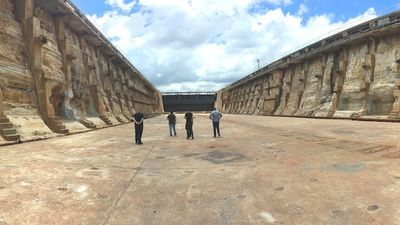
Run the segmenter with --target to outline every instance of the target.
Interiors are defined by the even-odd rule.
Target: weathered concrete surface
[[[320,117],[363,118],[388,119],[400,119],[400,41],[398,37],[400,32],[400,10],[361,24],[340,32],[303,48],[272,63],[220,90],[217,97],[220,101],[215,105],[222,111],[228,113],[260,115],[274,115]],[[261,104],[242,104],[255,101]],[[271,88],[270,80],[274,80],[274,84]],[[259,90],[264,92],[258,95]]]
[[[62,134],[73,133],[88,129],[93,129],[128,122],[131,115],[137,111],[142,111],[148,118],[162,113],[161,93],[143,76],[69,0],[0,0],[0,143],[24,141],[52,137]]]
[[[134,224],[258,224],[335,225],[352,224],[357,225],[400,224],[400,210],[398,204],[400,200],[400,166],[398,162],[398,134],[400,130],[399,124],[347,121],[224,115],[221,125],[222,138],[213,139],[211,128],[211,123],[205,115],[196,115],[194,126],[195,140],[185,140],[183,118],[178,115],[178,137],[169,137],[165,116],[145,120],[144,146],[133,145],[133,125],[124,125],[71,136],[65,136],[49,140],[0,148],[0,224],[113,224],[117,225]]]

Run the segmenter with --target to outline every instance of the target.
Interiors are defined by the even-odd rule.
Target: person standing
[[[168,114],[167,118],[169,122],[169,128],[170,136],[172,136],[172,131],[174,132],[174,136],[176,136],[177,135],[176,130],[176,117],[173,111],[171,111],[169,115]]]
[[[143,132],[144,124],[144,114],[140,112],[136,112],[133,116],[133,118],[132,118],[135,123],[135,140],[136,144],[141,145],[143,144],[142,140],[141,140]]]
[[[214,109],[211,113],[209,117],[211,119],[213,123],[213,128],[214,136],[215,138],[217,133],[218,133],[218,137],[220,137],[220,133],[219,124],[222,117],[222,115],[215,107]]]
[[[185,128],[187,132],[187,138],[188,140],[191,136],[191,138],[194,139],[193,130],[193,118],[194,118],[192,113],[189,108],[188,110],[187,108],[187,111],[184,117],[186,120]]]

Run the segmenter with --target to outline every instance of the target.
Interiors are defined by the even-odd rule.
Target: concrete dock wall
[[[5,141],[28,140],[48,136],[92,129],[128,122],[131,115],[137,111],[142,111],[149,117],[162,113],[162,103],[161,94],[107,39],[72,3],[67,0],[0,0],[0,134]]]
[[[230,113],[264,115],[273,115],[321,117],[368,118],[391,119],[400,119],[400,104],[399,100],[400,92],[400,12],[395,12],[356,26],[308,46],[278,60],[232,84],[219,91],[217,99],[221,99],[218,106],[223,112]]]

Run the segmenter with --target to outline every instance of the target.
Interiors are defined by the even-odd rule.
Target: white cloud
[[[216,83],[207,82],[203,81],[197,81],[193,82],[188,82],[172,83],[165,85],[159,85],[158,88],[165,92],[184,91],[212,91],[220,89],[220,85]]]
[[[292,0],[268,0],[267,2],[277,5],[287,5],[292,3]]]
[[[125,0],[105,0],[105,3],[112,6],[116,8],[118,8],[124,11],[130,11],[137,3],[137,1],[132,1],[125,3]]]
[[[131,59],[134,65],[162,91],[208,91],[216,90],[248,74],[257,68],[257,58],[264,65],[273,60],[283,56],[303,44],[321,38],[332,30],[338,31],[347,27],[375,17],[376,13],[374,9],[370,9],[363,14],[346,21],[333,22],[333,15],[327,14],[315,15],[305,21],[302,15],[307,11],[306,5],[300,6],[298,14],[285,13],[281,8],[270,9],[266,8],[262,13],[252,13],[251,9],[256,5],[270,3],[279,5],[290,4],[291,0],[139,0],[126,3],[122,0],[105,0],[110,4],[121,8],[101,15],[88,16],[117,46],[124,53]],[[139,9],[129,13],[121,11],[130,7],[135,7],[136,3]]]
[[[305,4],[301,4],[297,13],[298,15],[302,15],[306,14],[309,10],[307,6]]]

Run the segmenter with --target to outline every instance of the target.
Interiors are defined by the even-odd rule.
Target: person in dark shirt
[[[141,141],[143,131],[144,123],[143,125],[144,118],[144,114],[140,112],[136,112],[133,116],[132,120],[135,122],[135,140],[136,144],[141,145],[143,144],[142,139]]]
[[[175,126],[176,124],[176,117],[173,111],[171,111],[167,118],[169,122],[169,126],[170,136],[172,136],[172,131],[174,132],[174,136],[176,136],[177,135]]]
[[[186,128],[187,134],[187,138],[188,140],[191,136],[191,138],[194,139],[193,130],[193,121],[194,115],[193,117],[192,111],[191,113],[189,108],[186,113],[184,118],[186,119],[185,130]]]

